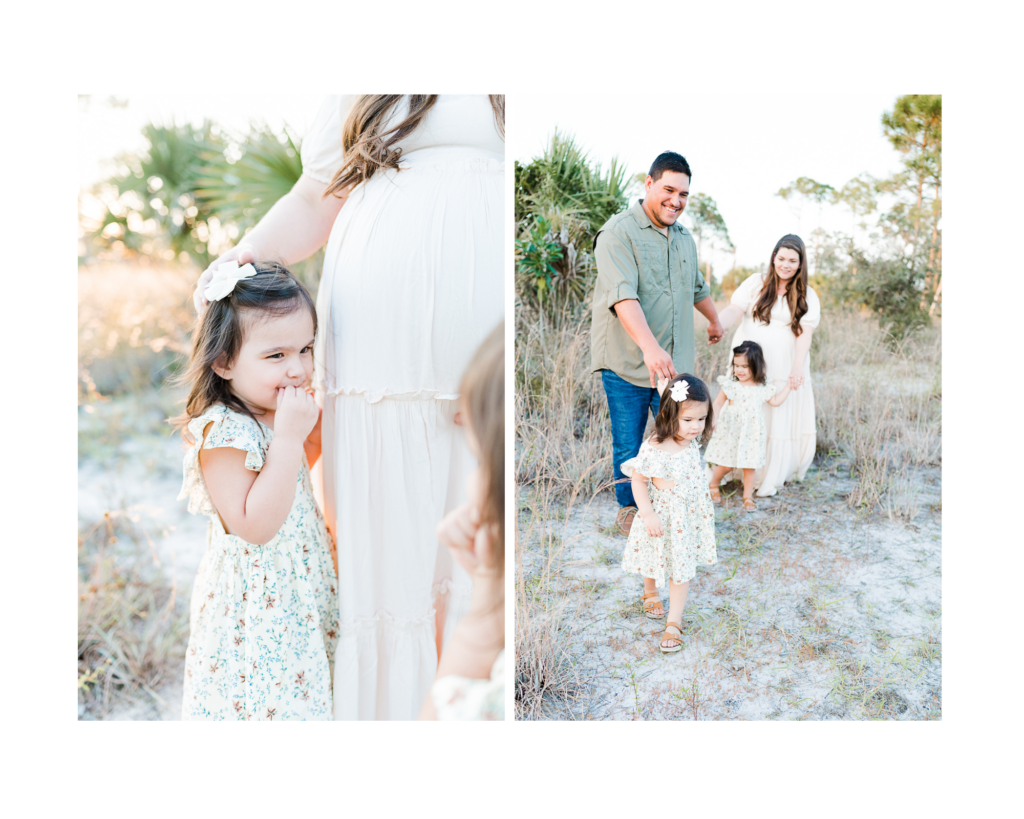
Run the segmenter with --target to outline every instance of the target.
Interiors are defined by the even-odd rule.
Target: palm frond
[[[198,202],[223,223],[233,223],[243,230],[256,224],[283,195],[290,191],[302,173],[300,145],[286,127],[280,137],[266,125],[253,122],[245,137],[236,137],[241,156],[235,159],[229,151],[219,150],[214,146],[202,153],[204,164],[195,181],[195,195]]]

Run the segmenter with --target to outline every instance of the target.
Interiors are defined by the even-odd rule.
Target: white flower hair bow
[[[690,390],[690,385],[685,381],[677,381],[672,387],[672,400],[679,402],[685,401],[686,397]],[[665,391],[670,383],[663,378],[658,376],[657,383],[657,390],[660,395],[665,395]]]
[[[230,261],[219,265],[211,281],[205,291],[205,297],[210,302],[222,299],[230,294],[239,280],[255,276],[257,272],[253,265],[248,263],[240,267],[236,261]]]
[[[687,381],[682,380],[674,383],[671,389],[671,398],[677,402],[681,402],[686,400],[688,392],[689,386]]]

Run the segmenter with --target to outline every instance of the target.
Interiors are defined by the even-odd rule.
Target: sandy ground
[[[718,565],[700,568],[691,586],[684,617],[683,651],[663,655],[658,648],[665,621],[646,620],[640,606],[641,579],[618,568],[625,540],[613,527],[617,509],[612,492],[602,492],[591,503],[548,515],[547,530],[566,544],[557,579],[541,592],[567,600],[563,617],[576,619],[575,655],[583,685],[574,709],[547,708],[547,718],[613,720],[652,719],[887,719],[916,720],[941,718],[941,502],[939,469],[924,470],[913,476],[918,510],[910,523],[851,509],[844,499],[854,484],[846,473],[813,469],[802,484],[788,485],[774,498],[758,499],[758,512],[743,512],[733,483],[725,505],[716,514]],[[542,565],[538,537],[524,558],[528,575]]]
[[[182,452],[180,438],[165,434],[131,434],[121,440],[115,450],[100,457],[84,457],[79,460],[78,481],[79,526],[87,526],[101,519],[106,510],[125,510],[132,514],[136,527],[152,539],[155,563],[167,578],[175,582],[180,605],[187,606],[192,584],[206,544],[207,519],[188,514],[185,501],[176,501],[181,485]],[[122,702],[104,719],[111,720],[180,720],[181,709],[183,660],[180,666],[168,669],[168,681],[155,692],[159,700],[142,692],[134,702]],[[79,718],[91,718],[84,707],[79,705]]]

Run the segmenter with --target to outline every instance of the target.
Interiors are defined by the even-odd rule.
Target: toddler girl
[[[470,448],[480,463],[466,483],[468,502],[446,515],[436,529],[440,541],[450,548],[454,557],[473,579],[470,610],[458,623],[439,660],[437,675],[420,715],[421,719],[504,720],[504,325],[499,325],[477,350],[464,375],[459,390],[460,413]]]
[[[659,386],[661,397],[653,436],[643,443],[637,456],[621,464],[623,473],[630,476],[638,510],[631,527],[622,563],[623,570],[644,576],[643,613],[652,620],[665,615],[657,589],[664,588],[666,576],[671,580],[668,622],[660,643],[662,653],[673,653],[681,650],[681,623],[690,581],[696,574],[696,564],[709,565],[717,562],[714,528],[714,511],[705,481],[698,445],[707,441],[713,418],[710,395],[704,382],[692,375],[682,374]],[[648,481],[654,483],[649,494]]]
[[[210,302],[195,330],[190,364],[182,379],[191,385],[184,415],[172,420],[190,446],[184,458],[184,482],[179,499],[187,498],[190,513],[210,516],[207,545],[192,593],[182,719],[328,720],[332,718],[332,674],[338,631],[337,583],[328,533],[312,494],[308,466],[320,456],[320,411],[307,389],[313,368],[312,352],[317,325],[315,306],[306,289],[281,265],[264,261],[241,266],[231,262],[220,266],[204,293]]]
[[[720,429],[714,428],[714,436],[705,453],[707,462],[715,465],[709,487],[712,501],[718,505],[722,500],[719,487],[722,477],[732,469],[743,469],[743,507],[748,513],[757,510],[752,498],[755,469],[764,465],[766,459],[767,431],[763,407],[765,402],[774,407],[781,405],[791,391],[788,382],[778,393],[773,383],[769,383],[762,348],[754,341],[745,341],[733,349],[732,377],[720,376],[718,381],[722,388],[714,403],[715,414],[720,413]]]

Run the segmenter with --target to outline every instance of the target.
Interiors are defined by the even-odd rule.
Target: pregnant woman
[[[335,668],[335,719],[415,719],[434,677],[440,649],[468,601],[469,581],[437,541],[434,525],[463,500],[463,487],[474,464],[457,417],[458,382],[474,350],[503,317],[503,266],[504,98],[496,95],[364,95],[329,97],[302,144],[303,176],[239,245],[214,262],[275,259],[291,265],[327,244],[317,304],[320,325],[316,353],[318,391],[323,397],[323,509],[337,546],[340,631]]]
[[[766,274],[749,276],[733,293],[730,304],[719,316],[724,329],[743,318],[729,346],[729,353],[743,341],[754,341],[762,347],[767,368],[767,378],[778,390],[787,383],[794,392],[778,407],[764,406],[767,428],[767,454],[764,466],[755,471],[754,486],[758,496],[772,496],[788,480],[802,480],[813,459],[816,443],[815,413],[809,354],[813,333],[820,320],[820,302],[814,290],[809,287],[804,243],[797,235],[786,235],[775,245]],[[741,478],[743,472],[735,470],[724,479]]]

